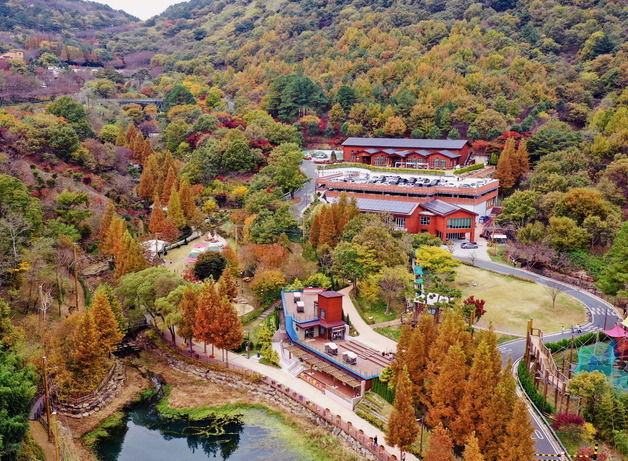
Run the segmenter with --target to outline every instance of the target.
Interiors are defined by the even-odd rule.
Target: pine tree
[[[455,429],[457,433],[462,433],[472,431],[479,431],[482,420],[484,409],[488,407],[494,398],[496,388],[500,375],[499,368],[495,366],[495,359],[500,363],[500,359],[491,353],[489,344],[486,340],[482,340],[477,347],[473,359],[461,404],[460,418],[456,422],[457,426]]]
[[[460,344],[456,343],[447,350],[445,359],[440,366],[441,370],[432,382],[427,383],[427,405],[426,422],[432,427],[440,424],[452,431],[453,436],[455,440],[463,440],[467,434],[466,430],[460,426],[462,399],[464,395],[464,387],[468,372],[467,358]]]
[[[499,461],[531,461],[534,459],[535,447],[532,437],[533,433],[533,429],[530,423],[528,412],[525,405],[520,399],[516,399],[515,405],[512,409],[512,416],[506,428],[506,432],[498,452]]]
[[[493,176],[500,181],[500,186],[504,189],[510,189],[515,185],[516,179],[516,171],[513,171],[513,160],[515,153],[515,145],[514,138],[508,138],[502,151],[498,161],[496,170]]]
[[[178,306],[181,317],[178,327],[178,334],[189,344],[191,349],[195,323],[198,299],[198,291],[195,287],[195,285],[185,286],[185,288]]]
[[[226,297],[230,301],[234,301],[238,294],[238,290],[236,282],[233,276],[233,273],[230,267],[227,267],[223,272],[219,280],[218,284],[219,294]]]
[[[469,437],[468,441],[466,445],[463,454],[463,461],[485,461],[485,460],[480,451],[477,438],[473,432]]]
[[[115,207],[113,202],[109,202],[100,224],[99,232],[97,238],[98,240],[103,241],[105,238],[109,229],[112,220],[115,213]]]
[[[192,192],[190,184],[186,177],[181,182],[179,190],[179,198],[182,210],[185,218],[189,220],[193,218],[195,213],[196,209]]]
[[[183,212],[179,198],[179,195],[174,184],[173,183],[172,188],[168,202],[167,213],[168,211],[168,218],[180,229],[186,226],[186,220]]]
[[[167,171],[168,172],[163,183],[161,195],[162,203],[168,203],[169,199],[170,199],[171,193],[175,184],[176,176],[176,172],[174,167],[170,166]]]
[[[428,449],[422,461],[455,461],[453,450],[453,446],[451,437],[446,429],[442,425],[438,425],[433,431],[430,436]]]
[[[104,291],[95,290],[90,309],[97,331],[98,341],[100,345],[107,353],[111,353],[116,345],[121,341],[123,337],[107,297]]]
[[[194,320],[193,331],[194,338],[204,343],[206,349],[206,344],[214,344],[216,340],[215,327],[217,312],[220,302],[220,298],[216,290],[214,282],[209,282],[204,284],[198,296],[198,301]]]
[[[397,384],[393,409],[389,419],[385,434],[386,442],[390,445],[398,447],[402,453],[407,451],[414,443],[419,432],[419,427],[417,423],[412,394],[412,385],[406,368],[403,368],[397,380]]]
[[[225,359],[228,365],[228,351],[239,347],[244,340],[243,327],[235,309],[231,302],[225,297],[221,297],[216,314],[214,325],[215,338],[214,345],[223,350]]]

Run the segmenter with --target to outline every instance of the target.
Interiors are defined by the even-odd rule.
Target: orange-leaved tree
[[[404,367],[397,379],[395,398],[393,405],[393,410],[389,419],[386,429],[385,437],[388,444],[398,447],[403,459],[403,453],[409,450],[416,440],[419,430],[419,426],[416,420],[415,409],[413,403],[413,397],[412,384],[409,377],[407,368]]]
[[[221,297],[218,307],[214,324],[215,340],[214,345],[223,350],[223,357],[228,365],[228,351],[239,347],[242,343],[244,339],[244,335],[242,325],[233,304],[225,297]]]
[[[97,339],[100,345],[107,353],[111,353],[116,345],[122,340],[123,335],[117,321],[106,294],[103,290],[96,290],[92,299],[90,309],[97,331]]]
[[[197,306],[199,295],[199,285],[192,284],[185,287],[180,301],[178,307],[181,317],[178,326],[178,333],[188,344],[190,348],[192,352],[192,342],[194,335],[194,328],[196,321]]]
[[[454,457],[452,438],[446,429],[442,425],[438,425],[432,432],[429,439],[429,447],[422,461],[455,461],[455,455]]]
[[[485,461],[485,459],[480,451],[477,438],[473,432],[469,437],[463,453],[463,461]]]
[[[220,302],[220,298],[217,292],[214,281],[211,281],[204,284],[198,295],[198,301],[194,320],[193,331],[194,338],[204,343],[205,353],[207,344],[212,344],[212,357],[213,355],[213,348],[216,338],[215,323]]]

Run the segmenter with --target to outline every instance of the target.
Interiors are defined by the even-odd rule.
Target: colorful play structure
[[[217,234],[213,234],[209,232],[203,242],[195,243],[192,247],[192,249],[187,258],[185,263],[195,263],[200,255],[208,251],[220,251],[225,248],[226,244],[226,240]]]

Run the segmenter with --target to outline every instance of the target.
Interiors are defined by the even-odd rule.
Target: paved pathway
[[[353,287],[348,287],[338,291],[344,295],[343,298],[343,313],[349,317],[352,327],[358,332],[358,336],[353,338],[376,350],[386,352],[395,352],[397,347],[396,342],[374,331],[366,322],[359,313],[353,303],[349,295]]]
[[[333,413],[340,416],[346,421],[350,421],[355,428],[363,430],[366,435],[372,437],[377,436],[379,445],[384,445],[389,453],[399,455],[398,450],[386,444],[384,432],[376,428],[367,421],[357,416],[353,411],[327,396],[314,387],[284,370],[259,363],[255,358],[248,358],[244,355],[228,352],[229,358],[229,363],[269,377],[300,394],[324,408],[328,408]],[[207,354],[203,353],[204,346],[200,343],[193,343],[193,351],[202,356],[211,354],[211,346],[207,346]],[[419,461],[416,457],[408,453],[406,457],[406,461]],[[184,341],[177,336],[177,343],[181,349]],[[219,359],[222,355],[220,350],[215,349],[215,356]],[[165,337],[170,339],[169,332]]]
[[[292,214],[299,220],[301,219],[303,212],[311,202],[315,193],[315,180],[317,177],[317,167],[312,160],[303,160],[300,170],[308,177],[308,181],[299,189],[294,193],[294,197],[300,200],[292,206]]]

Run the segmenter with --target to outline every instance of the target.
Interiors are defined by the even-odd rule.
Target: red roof
[[[609,330],[605,330],[604,333],[605,334],[610,337],[614,339],[628,338],[628,330],[625,329],[619,325],[616,325],[615,327]]]

